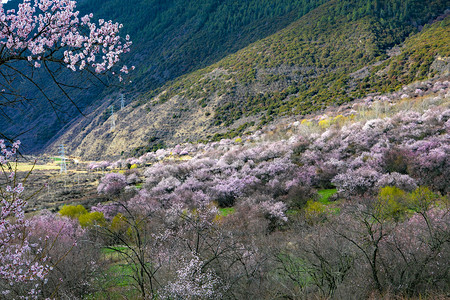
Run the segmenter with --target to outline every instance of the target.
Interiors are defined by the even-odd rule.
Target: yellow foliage
[[[413,210],[418,212],[421,211],[425,211],[429,209],[436,201],[439,198],[438,195],[433,193],[429,188],[425,187],[418,187],[412,192],[410,194],[408,198],[408,204],[409,208]]]
[[[398,220],[405,216],[407,209],[406,205],[407,193],[404,191],[394,186],[386,186],[380,190],[377,201],[376,206],[376,211],[378,216],[384,219],[392,218],[393,219]]]
[[[236,138],[235,141],[237,143],[241,143],[242,141],[242,139],[240,138]]]
[[[344,123],[347,119],[347,118],[342,115],[338,115],[334,117],[333,122],[334,124],[343,125]]]
[[[134,234],[135,236],[136,231],[135,230],[134,231],[132,227],[128,227],[127,232],[126,230],[126,235],[127,233],[128,237],[133,238]]]
[[[311,121],[307,119],[304,119],[301,121],[301,125],[304,125],[309,127],[312,126],[312,122]]]
[[[104,217],[103,213],[99,212],[91,212],[79,216],[78,219],[81,226],[84,227],[92,226],[97,225],[101,225],[101,226],[105,225],[106,221]]]
[[[325,129],[329,127],[330,127],[331,123],[329,119],[322,119],[324,120],[320,120],[318,123],[318,124],[321,129]]]
[[[68,217],[74,219],[72,218],[77,218],[82,215],[87,213],[87,210],[81,205],[73,206],[75,205],[65,205],[60,209],[59,213],[60,215]]]
[[[134,165],[131,165],[130,169],[134,169],[138,168],[138,165],[136,164],[132,164]]]
[[[408,193],[396,187],[387,186],[381,189],[378,196],[376,211],[379,217],[386,219],[402,220],[408,213],[413,211],[418,212],[428,211],[432,206],[436,204],[439,199],[445,199],[434,193],[428,187],[418,187],[412,193]]]
[[[221,223],[222,219],[223,221],[223,216],[219,214],[218,214],[214,217],[213,222],[216,223]]]
[[[112,219],[110,227],[112,231],[115,232],[122,232],[126,231],[128,227],[127,218],[120,213],[119,213]]]
[[[305,218],[308,223],[316,223],[326,218],[326,215],[328,211],[327,207],[323,204],[315,201],[309,200],[304,210],[305,210]]]

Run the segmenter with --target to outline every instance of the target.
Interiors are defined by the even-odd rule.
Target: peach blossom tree
[[[23,0],[16,9],[4,10],[4,4],[0,4],[0,83],[1,95],[5,104],[10,104],[27,98],[16,87],[17,80],[24,80],[34,87],[50,102],[50,98],[44,87],[39,84],[34,75],[38,69],[44,69],[48,75],[49,81],[57,86],[61,93],[73,102],[68,93],[68,89],[76,87],[67,83],[58,75],[60,70],[66,68],[78,72],[87,72],[95,76],[108,73],[115,75],[122,81],[122,75],[129,73],[129,68],[125,65],[119,65],[119,59],[122,54],[129,52],[131,44],[129,35],[123,38],[118,34],[123,25],[101,19],[94,23],[92,14],[81,16],[76,9],[76,1],[66,0]]]

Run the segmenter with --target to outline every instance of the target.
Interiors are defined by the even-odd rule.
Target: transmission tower
[[[120,101],[121,108],[122,110],[125,106],[125,99],[123,94],[121,93],[119,97]]]
[[[114,131],[115,129],[115,124],[116,126],[115,121],[114,106],[113,104],[111,107],[111,130]]]
[[[65,156],[64,145],[62,144],[60,144],[60,151],[59,149],[60,157],[60,173],[67,173],[66,157]]]

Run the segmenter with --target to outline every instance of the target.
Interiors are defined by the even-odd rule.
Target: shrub
[[[405,215],[407,211],[406,201],[407,197],[407,193],[399,188],[392,186],[386,186],[381,189],[378,195],[378,198],[376,206],[376,214],[383,219],[391,219],[398,220],[402,219]]]
[[[79,216],[78,218],[79,222],[82,227],[90,227],[96,225],[101,225],[101,226],[105,225],[106,221],[104,217],[103,213],[95,211],[93,212],[87,213]]]
[[[7,297],[11,299],[26,298],[38,298],[40,286],[51,267],[48,263],[48,258],[43,247],[29,240],[30,223],[25,218],[25,210],[27,203],[23,198],[23,194],[24,188],[23,184],[30,173],[21,182],[16,175],[17,165],[10,162],[16,159],[16,152],[19,148],[20,142],[16,140],[10,148],[0,138],[0,165],[2,172],[2,182],[0,186],[0,297],[3,298]]]
[[[394,186],[400,189],[407,191],[412,191],[416,188],[417,188],[416,180],[407,175],[403,175],[399,173],[394,172],[394,173],[382,175],[376,184],[377,187],[382,188],[386,186]]]
[[[214,183],[210,190],[212,194],[214,200],[218,203],[219,207],[228,207],[233,206],[237,197],[243,196],[246,190],[255,185],[256,182],[258,182],[257,178],[253,176],[247,176],[243,178],[234,175],[224,179],[220,178],[216,178],[213,183]]]
[[[311,125],[312,124],[311,121],[310,121],[307,119],[302,119],[301,123],[299,124],[304,125]]]
[[[388,150],[384,153],[382,165],[385,172],[391,173],[396,172],[402,174],[408,174],[408,165],[411,158],[410,156],[411,154],[406,150],[394,147]]]
[[[298,185],[290,189],[288,195],[282,197],[283,201],[292,209],[300,209],[306,206],[307,202],[313,200],[315,200],[314,201],[318,199],[318,195],[316,191],[311,186],[303,185]]]
[[[48,253],[49,263],[54,267],[49,273],[47,279],[47,283],[42,286],[41,298],[74,299],[79,299],[96,290],[94,283],[102,266],[102,261],[100,258],[100,249],[93,242],[89,240],[88,233],[85,229],[82,229],[76,220],[65,217],[61,217],[56,214],[43,213],[30,219],[30,224],[32,228],[30,236],[31,241],[42,246],[47,245],[46,252]]]
[[[136,184],[142,182],[142,181],[136,173],[133,173],[129,175],[126,179],[127,184],[131,185],[132,184]]]
[[[448,274],[449,270],[448,263],[450,256],[448,237],[450,233],[449,228],[450,221],[448,209],[443,209],[433,208],[415,214],[410,218],[399,224],[382,242],[380,246],[382,260],[389,263],[383,265],[383,272],[386,276],[387,281],[384,285],[398,294],[405,294],[411,296],[424,295],[431,291],[448,291]]]
[[[311,201],[308,201],[306,206],[304,210],[305,212],[305,217],[306,221],[310,224],[321,222],[325,220],[327,216],[328,210],[327,206],[319,202],[314,201],[310,200]]]
[[[334,177],[345,170],[346,165],[343,161],[331,158],[324,162],[318,162],[317,165],[316,171],[314,175],[314,185],[324,188],[333,188],[331,182]]]
[[[128,227],[127,220],[125,216],[123,214],[119,213],[112,219],[110,227],[113,232],[118,233],[124,233],[127,231]]]
[[[333,124],[339,124],[337,125],[342,126],[346,120],[347,118],[342,115],[338,115],[333,118]]]
[[[429,188],[420,186],[419,187],[409,194],[408,201],[408,208],[417,212],[423,212],[429,210],[432,206],[439,198],[439,196],[431,191]]]
[[[181,181],[176,178],[172,176],[162,179],[151,191],[157,194],[164,194],[172,192],[179,186],[181,185]]]
[[[115,215],[116,216],[119,213],[124,213],[125,209],[123,207],[120,203],[121,202],[110,202],[112,203],[108,203],[104,204],[100,203],[96,205],[91,207],[91,212],[98,212],[102,213],[106,220],[111,221]]]
[[[410,167],[412,176],[418,179],[420,184],[428,186],[444,194],[450,192],[450,148],[445,140],[447,138],[448,140],[448,135],[443,135],[438,138],[434,138],[429,140],[423,140],[417,142],[411,146],[414,152],[414,156],[411,163],[411,167]]]
[[[68,217],[72,219],[77,218],[80,216],[88,213],[88,211],[81,205],[73,206],[75,205],[64,205],[59,212],[60,215]]]
[[[287,208],[285,203],[281,202],[282,201],[277,202],[271,201],[267,201],[259,204],[259,206],[263,213],[265,217],[265,218],[269,220],[269,230],[272,231],[281,226],[285,224],[288,220],[286,213]]]
[[[370,168],[362,167],[356,170],[350,170],[345,173],[337,175],[333,178],[332,182],[337,188],[339,193],[340,193],[344,196],[360,196],[366,193],[372,193],[376,182],[379,180],[380,174],[376,171]]]
[[[318,124],[321,129],[325,129],[329,127],[330,127],[331,122],[330,121],[329,119],[322,119],[324,120],[320,120],[318,123]]]
[[[293,158],[297,160],[300,160],[302,153],[304,153],[308,148],[310,144],[309,141],[302,139],[301,138],[293,147]]]
[[[217,275],[212,271],[206,268],[204,262],[194,255],[192,259],[183,261],[179,268],[177,270],[177,274],[175,280],[166,285],[162,294],[162,299],[218,299],[222,298],[221,289],[221,282]]]

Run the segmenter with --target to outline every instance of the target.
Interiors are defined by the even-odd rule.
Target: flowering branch
[[[63,94],[75,104],[71,99],[65,88],[74,86],[64,83],[55,76],[58,70],[52,66],[64,67],[74,71],[85,71],[95,76],[108,73],[116,74],[120,81],[124,80],[121,74],[128,74],[129,69],[126,65],[118,66],[119,57],[130,50],[131,42],[128,34],[123,40],[118,34],[123,25],[100,19],[97,24],[92,21],[93,15],[91,14],[79,18],[79,11],[75,11],[77,1],[65,0],[35,0],[33,4],[30,0],[24,0],[17,8],[5,11],[2,4],[0,4],[0,85],[2,86],[1,95],[4,101],[0,105],[7,105],[26,99],[12,84],[18,79],[25,79],[35,86],[48,102],[52,102],[47,94],[33,76],[35,71],[43,66],[53,82]],[[112,70],[117,67],[117,71]]]

